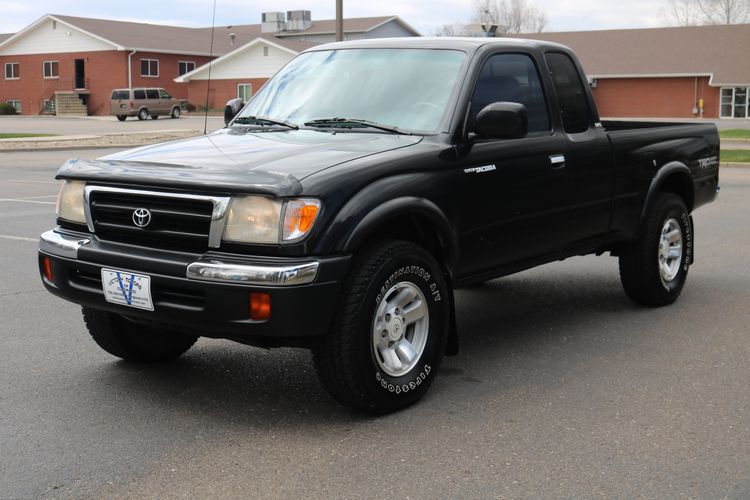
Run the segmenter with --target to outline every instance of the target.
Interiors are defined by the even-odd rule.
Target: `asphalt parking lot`
[[[36,237],[53,224],[57,167],[70,156],[95,157],[103,151],[1,153],[0,175],[0,498],[31,497],[199,497],[499,498],[544,497],[750,498],[750,265],[750,168],[724,168],[720,199],[696,212],[696,260],[681,298],[674,306],[653,310],[631,305],[620,288],[616,260],[608,257],[573,258],[457,293],[461,353],[447,360],[426,398],[419,405],[397,414],[378,418],[363,416],[335,404],[318,385],[307,351],[290,349],[266,351],[222,341],[202,340],[178,362],[134,367],[106,355],[87,337],[78,308],[44,292],[36,268]]]

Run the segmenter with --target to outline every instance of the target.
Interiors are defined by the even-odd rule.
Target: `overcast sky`
[[[64,2],[57,0],[0,0],[0,34],[18,31],[45,14],[51,13],[189,26],[210,26],[212,0],[125,0],[121,1],[93,0],[72,0]],[[659,25],[658,10],[667,0],[531,0],[537,5],[545,9],[549,18],[551,31],[622,28],[651,27]],[[430,35],[439,26],[461,20],[469,20],[473,0],[380,0],[374,1],[344,0],[345,17],[379,16],[394,14],[400,16],[425,35]],[[335,0],[217,0],[217,25],[251,24],[260,22],[261,11],[306,9],[311,10],[313,19],[326,19],[335,17]]]

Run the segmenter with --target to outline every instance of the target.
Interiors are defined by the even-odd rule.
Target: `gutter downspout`
[[[128,54],[128,87],[132,92],[132,67],[131,58],[137,51],[137,49],[133,49],[131,53]]]

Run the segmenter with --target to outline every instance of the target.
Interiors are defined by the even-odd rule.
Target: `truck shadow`
[[[637,336],[649,334],[641,328],[631,328],[636,320],[654,310],[635,307],[624,295],[616,273],[588,271],[584,277],[575,272],[545,273],[543,269],[457,291],[456,296],[460,342],[459,356],[445,358],[442,370],[427,396],[419,405],[406,411],[439,411],[440,407],[472,405],[478,395],[466,390],[466,384],[492,383],[492,391],[503,390],[503,383],[524,384],[529,380],[522,375],[544,372],[551,381],[564,379],[566,370],[583,357],[607,357],[611,349],[622,350],[637,344]],[[156,365],[133,365],[122,362],[107,363],[94,368],[97,373],[87,379],[101,381],[102,398],[114,388],[132,407],[128,411],[168,412],[172,418],[178,415],[201,415],[217,426],[222,422],[261,428],[328,426],[333,422],[357,424],[372,421],[371,417],[341,407],[324,392],[316,377],[309,352],[301,349],[277,349],[268,351],[221,341],[203,340],[179,361]],[[631,343],[622,344],[622,334],[629,331]]]

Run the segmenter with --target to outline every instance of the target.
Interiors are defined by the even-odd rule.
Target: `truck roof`
[[[572,51],[569,47],[552,42],[537,40],[513,38],[463,37],[405,37],[401,38],[387,38],[356,40],[323,44],[308,49],[304,52],[337,49],[364,48],[393,48],[450,49],[468,51],[475,51],[484,46],[489,45],[511,49],[515,48],[540,49],[562,49]]]

